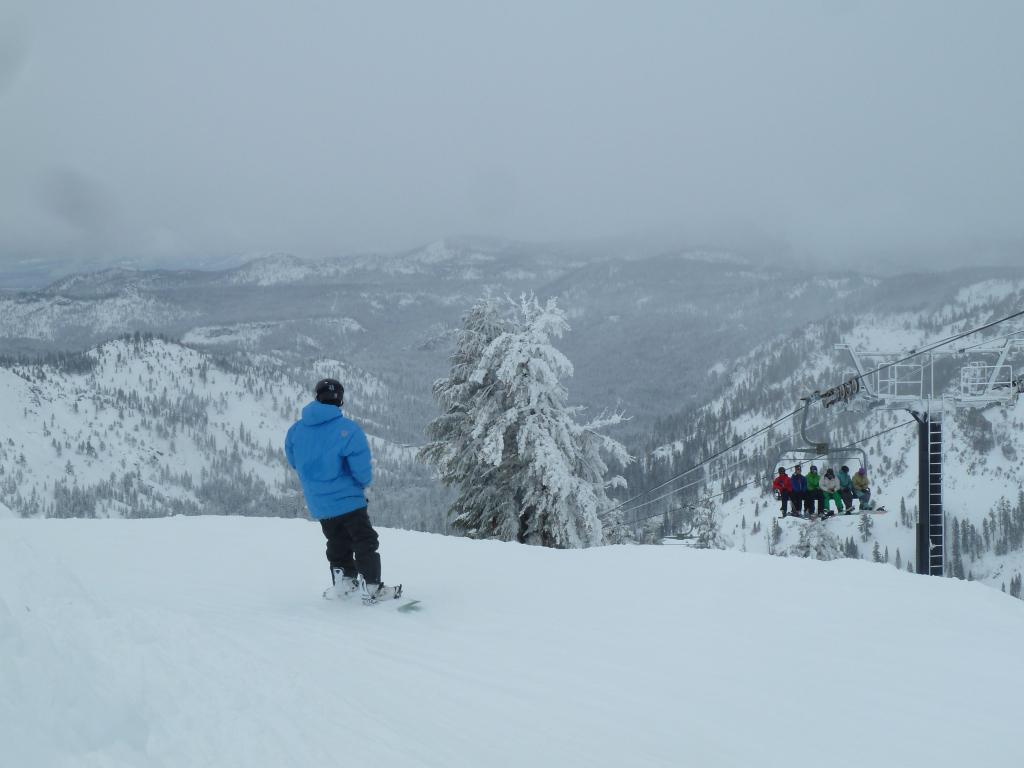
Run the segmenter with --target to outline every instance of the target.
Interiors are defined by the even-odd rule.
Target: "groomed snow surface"
[[[1020,693],[1024,688],[1024,609],[1019,601],[979,584],[917,576],[852,560],[821,562],[661,546],[556,551],[393,530],[381,530],[385,581],[402,580],[424,608],[415,613],[320,599],[327,573],[319,525],[301,520],[181,517],[151,520],[0,520],[0,762],[5,766],[278,766],[327,768],[335,766],[808,766],[1020,766]]]

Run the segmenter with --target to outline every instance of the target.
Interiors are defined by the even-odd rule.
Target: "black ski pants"
[[[802,511],[804,503],[805,492],[801,491],[792,491],[790,495],[793,513],[799,515]]]
[[[792,494],[788,491],[783,490],[779,492],[780,496],[779,496],[781,503],[781,511],[783,515],[787,515],[787,508],[790,503],[791,495]],[[795,508],[796,503],[794,500],[793,504]]]
[[[824,511],[824,493],[820,489],[808,490],[805,502],[805,508],[809,514],[814,514],[816,505],[816,514],[821,515]]]
[[[378,550],[379,538],[370,521],[366,506],[348,513],[335,517],[321,520],[322,529],[327,540],[326,555],[332,570],[339,568],[343,570],[345,576],[351,578],[360,572],[367,583],[380,583],[381,565]]]

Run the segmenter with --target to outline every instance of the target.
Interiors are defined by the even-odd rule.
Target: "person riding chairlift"
[[[778,467],[778,474],[773,483],[773,488],[776,498],[781,499],[781,517],[787,516],[787,506],[790,501],[792,489],[791,481],[784,467]]]
[[[839,493],[845,507],[844,514],[850,514],[853,510],[853,497],[852,482],[848,466],[843,465],[837,474],[837,478],[839,482]]]
[[[817,466],[812,465],[806,478],[807,486],[807,491],[804,506],[808,515],[815,513],[815,502],[817,509],[816,511],[818,515],[823,514],[823,505],[824,499],[820,484],[821,477],[818,473]]]
[[[839,481],[836,477],[833,470],[830,466],[826,471],[820,482],[820,487],[823,499],[823,511],[826,516],[831,516],[832,514],[830,502],[834,500],[836,508],[836,514],[842,513],[844,508],[841,496],[839,492]]]
[[[794,467],[794,474],[790,477],[791,489],[792,514],[797,517],[801,516],[801,509],[806,504],[812,503],[806,499],[808,487],[806,477],[802,475],[802,468],[799,464]]]
[[[869,511],[873,509],[874,505],[871,501],[871,492],[865,467],[861,467],[852,478],[852,487],[853,493],[860,502],[860,510],[865,511]]]

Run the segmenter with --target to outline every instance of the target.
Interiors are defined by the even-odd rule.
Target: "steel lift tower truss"
[[[919,495],[916,552],[917,574],[945,575],[945,522],[943,502],[943,421],[959,408],[972,407],[978,408],[993,404],[1014,402],[1024,388],[1024,378],[1015,378],[1010,358],[1024,351],[1024,330],[995,340],[946,350],[932,350],[906,362],[908,353],[861,351],[846,343],[836,345],[836,349],[848,352],[857,373],[848,382],[821,394],[826,408],[835,402],[856,400],[870,408],[909,411],[918,423],[919,461]],[[958,385],[936,391],[935,364],[938,359],[962,359]]]

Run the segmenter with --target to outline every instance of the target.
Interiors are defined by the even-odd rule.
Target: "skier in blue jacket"
[[[794,515],[799,517],[802,513],[802,508],[806,509],[808,516],[813,510],[813,500],[808,497],[808,490],[807,479],[802,473],[802,466],[798,464],[794,466],[794,474],[790,477],[791,483],[791,501]]]
[[[286,458],[299,477],[310,516],[319,521],[327,541],[326,555],[330,564],[333,587],[326,589],[324,596],[330,598],[362,591],[365,602],[375,602],[381,598],[398,596],[401,588],[387,587],[381,583],[381,566],[378,551],[379,538],[368,517],[365,489],[372,481],[371,451],[365,434],[358,424],[342,415],[344,388],[337,380],[328,378],[319,381],[315,387],[315,400],[303,408],[301,418],[288,431],[285,442]]]

